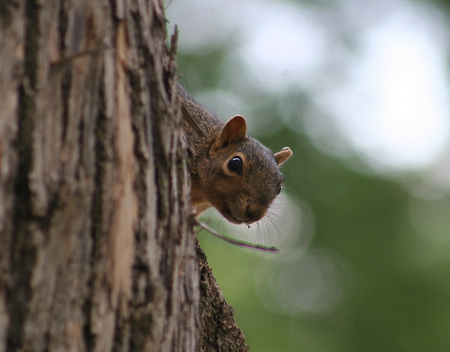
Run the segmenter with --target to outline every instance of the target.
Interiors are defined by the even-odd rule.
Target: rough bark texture
[[[199,260],[200,280],[200,311],[201,329],[198,350],[204,352],[209,351],[248,352],[249,348],[245,343],[245,338],[242,332],[238,327],[234,318],[234,312],[232,307],[226,303],[225,299],[206,260],[206,255],[200,247],[197,247],[197,255]]]
[[[183,140],[179,127],[179,107],[173,89],[174,50],[167,48],[163,6],[160,0],[74,0],[70,1],[8,0],[0,2],[0,175],[0,351],[194,351],[199,349],[199,279],[194,238],[190,230],[187,175]]]

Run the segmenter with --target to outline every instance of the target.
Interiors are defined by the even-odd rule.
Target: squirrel
[[[240,115],[234,116],[226,123],[195,101],[178,82],[177,93],[182,105],[182,125],[189,146],[188,165],[191,181],[191,203],[197,216],[212,205],[231,223],[249,225],[262,219],[265,215],[271,203],[281,191],[284,178],[278,167],[292,155],[292,151],[287,147],[274,154],[257,140],[247,136],[247,124],[245,118]]]

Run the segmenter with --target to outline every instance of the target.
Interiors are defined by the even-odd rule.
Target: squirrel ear
[[[212,152],[216,151],[229,145],[233,143],[237,142],[246,138],[247,128],[246,121],[244,117],[240,115],[236,115],[229,120],[225,125],[222,130],[220,134],[213,143],[210,150]]]
[[[283,147],[281,151],[274,154],[274,155],[277,165],[280,165],[289,158],[292,154],[292,152],[289,147]]]

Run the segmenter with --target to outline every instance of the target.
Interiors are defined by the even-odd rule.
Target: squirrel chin
[[[243,220],[239,219],[235,216],[234,216],[232,212],[229,208],[226,207],[218,211],[221,213],[222,217],[223,216],[230,222],[238,225],[243,224],[247,225],[248,227],[252,224],[257,222],[257,221],[261,220],[261,218],[255,219],[247,219]]]
[[[230,222],[236,224],[240,224],[244,223],[244,221],[239,219],[234,216],[229,208],[226,207],[218,211],[221,213],[222,217],[223,216]]]

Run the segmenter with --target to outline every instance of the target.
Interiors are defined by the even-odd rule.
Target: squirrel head
[[[212,142],[207,152],[206,158],[197,166],[205,198],[212,205],[228,220],[233,223],[239,224],[243,223],[250,224],[260,220],[264,217],[271,203],[281,191],[284,178],[278,167],[291,156],[292,152],[288,147],[284,148],[279,152],[274,154],[259,142],[247,135],[247,125],[244,117],[236,115],[225,124],[220,133]]]

